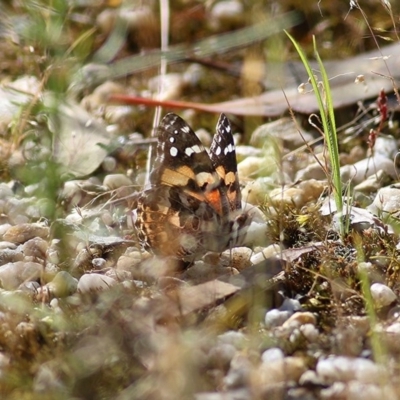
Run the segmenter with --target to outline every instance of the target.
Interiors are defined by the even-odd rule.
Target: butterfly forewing
[[[229,205],[231,211],[237,210],[241,208],[241,195],[237,169],[237,164],[235,146],[230,123],[225,114],[221,114],[217,124],[216,131],[210,150],[210,157],[214,168],[224,182],[226,189],[226,195],[228,199]]]
[[[182,186],[197,183],[196,179],[197,175],[202,173],[213,174],[214,169],[210,159],[204,147],[193,131],[185,121],[176,114],[168,113],[162,120],[157,130],[158,143],[157,148],[157,157],[155,163],[155,170],[163,170],[163,174],[153,174],[152,180],[156,183],[160,183],[172,186]],[[170,176],[176,178],[176,182],[170,182],[165,178]],[[190,182],[191,179],[196,182]]]

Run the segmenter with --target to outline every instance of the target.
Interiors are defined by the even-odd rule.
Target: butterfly
[[[209,153],[189,125],[180,116],[170,112],[162,120],[157,129],[157,146],[155,163],[149,178],[150,186],[143,191],[138,199],[135,222],[139,240],[145,249],[159,256],[169,256],[184,260],[195,260],[200,258],[207,252],[221,252],[243,243],[250,220],[248,214],[243,212],[235,149],[231,126],[228,119],[224,114],[220,115]]]

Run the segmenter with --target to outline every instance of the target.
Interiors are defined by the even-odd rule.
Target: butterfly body
[[[138,201],[136,216],[136,224],[139,239],[145,248],[157,255],[170,256],[185,260],[197,259],[209,251],[220,252],[241,244],[246,233],[246,228],[250,222],[248,216],[242,210],[235,149],[230,125],[226,116],[221,114],[209,154],[193,131],[184,120],[172,112],[164,117],[157,130],[158,143],[155,164],[150,175],[150,187],[144,190]]]

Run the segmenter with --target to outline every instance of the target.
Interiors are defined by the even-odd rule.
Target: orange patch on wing
[[[193,173],[192,169],[186,166],[183,166],[175,170],[167,168],[163,171],[161,178],[161,182],[166,185],[171,186],[186,186],[190,179],[194,179],[195,177],[194,173]]]
[[[215,189],[211,191],[205,193],[205,197],[208,203],[212,205],[213,208],[220,214],[221,214],[222,210],[221,195],[218,189]]]
[[[216,171],[221,178],[224,179],[225,179],[226,172],[224,168],[222,166],[218,166],[216,169]]]

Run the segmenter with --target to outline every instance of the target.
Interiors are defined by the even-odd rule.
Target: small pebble
[[[92,259],[92,264],[95,269],[103,269],[107,263],[105,259],[101,258],[96,258]]]
[[[10,262],[22,261],[24,259],[24,255],[21,248],[11,249],[6,249],[8,248],[1,250],[0,251],[0,265],[3,265]]]
[[[22,291],[27,293],[33,297],[36,296],[37,293],[40,287],[40,285],[38,282],[34,281],[26,281],[28,282],[23,282],[20,286],[19,284],[18,290],[22,290]]]
[[[238,247],[228,250],[227,250],[219,255],[217,261],[214,265],[223,264],[225,262],[231,267],[239,271],[241,271],[249,267],[251,263],[250,259],[253,252],[253,250],[247,247]],[[203,258],[207,263],[214,264],[208,260],[207,255]]]
[[[0,182],[0,199],[6,199],[14,196],[14,194],[12,190],[6,183],[2,182],[1,184]]]
[[[305,324],[300,327],[300,331],[305,338],[311,343],[315,342],[318,340],[319,336],[319,332],[317,328],[312,324]]]
[[[225,1],[217,2],[212,8],[210,13],[209,22],[211,29],[217,30],[237,27],[244,23],[243,17],[244,13],[243,5],[240,1],[236,0],[227,0]]]
[[[397,172],[393,160],[379,154],[375,154],[371,157],[368,157],[354,164],[350,165],[345,165],[340,168],[340,173],[342,182],[347,182],[351,181],[352,185],[357,185],[364,181],[368,177],[375,174],[380,170],[384,170],[390,176],[395,180]]]
[[[302,386],[308,386],[313,385],[311,386],[321,385],[322,383],[320,379],[314,370],[306,370],[302,375],[299,380],[299,384]]]
[[[85,294],[106,290],[117,284],[116,280],[110,277],[95,273],[90,274],[84,274],[79,280],[77,287],[78,292]]]
[[[265,248],[260,252],[257,253],[252,256],[250,260],[253,265],[259,264],[260,263],[266,259],[273,257],[279,256],[282,252],[282,251],[281,247],[277,244],[272,244]]]
[[[35,237],[25,242],[22,246],[22,251],[24,252],[25,256],[28,256],[43,260],[46,258],[46,254],[48,247],[48,242],[45,240],[39,237]]]
[[[229,389],[241,387],[247,385],[251,376],[252,366],[248,358],[240,354],[239,354],[233,358],[231,362],[230,368],[227,374],[223,380],[225,387]]]
[[[208,365],[213,368],[223,369],[221,370],[227,371],[231,362],[237,351],[235,347],[231,344],[225,343],[220,343],[210,349],[208,356]]]
[[[236,349],[240,350],[244,347],[247,342],[247,340],[244,334],[240,332],[236,331],[228,331],[218,336],[218,343],[230,344],[234,346]]]
[[[110,156],[107,156],[103,161],[101,165],[104,171],[109,172],[110,172],[114,171],[117,165],[117,162],[115,158]]]
[[[314,315],[310,312],[296,312],[287,320],[286,320],[282,326],[285,329],[290,327],[291,328],[297,328],[301,326],[306,324],[310,324],[314,326],[316,325],[316,319]]]
[[[280,311],[289,311],[292,315],[292,313],[297,311],[301,311],[302,309],[300,302],[298,300],[285,297],[283,302],[279,308]]]
[[[357,380],[366,383],[380,383],[384,377],[384,370],[372,361],[367,359],[359,358],[354,358],[342,356],[335,356],[319,360],[316,367],[316,371],[319,377],[324,380],[327,384],[331,384],[337,381],[347,382],[351,380]]]
[[[137,252],[129,254],[130,255],[121,255],[118,259],[116,267],[117,270],[122,271],[130,271],[134,270],[135,266],[139,264],[142,260],[142,256],[140,252],[138,250]]]
[[[307,370],[304,359],[300,357],[287,357],[282,359],[278,359],[272,362],[266,363],[261,363],[256,371],[252,375],[252,383],[259,391],[264,392],[272,385],[283,382],[298,382],[303,373]]]
[[[43,269],[42,265],[34,262],[28,262],[19,261],[10,263],[0,266],[0,277],[1,287],[8,290],[12,290],[17,288],[21,284],[26,281],[38,280],[42,273]]]
[[[371,285],[370,290],[373,301],[376,308],[379,308],[391,305],[393,303],[397,300],[397,297],[393,291],[387,286],[383,284],[379,283],[375,283]]]
[[[242,198],[246,200],[246,202],[255,205],[261,204],[265,201],[266,195],[276,186],[272,177],[261,177],[254,180],[247,182],[242,192]]]
[[[121,187],[127,186],[131,186],[132,182],[126,175],[122,174],[108,174],[110,175],[106,175],[103,181],[103,185],[107,188],[111,190],[114,190]]]
[[[270,348],[262,353],[261,358],[262,362],[267,364],[279,360],[283,360],[285,356],[283,352],[280,348]]]
[[[400,188],[394,187],[386,187],[379,190],[375,197],[374,202],[367,208],[373,213],[378,214],[382,212],[389,213],[397,213],[400,209]]]
[[[44,239],[48,238],[49,232],[49,228],[40,224],[36,223],[23,223],[18,225],[12,226],[4,233],[3,238],[4,240],[9,241],[13,243],[24,243],[30,239],[37,237]]]
[[[308,202],[317,200],[321,194],[324,189],[323,183],[318,181],[315,179],[309,179],[300,183],[296,187],[290,186],[276,189],[272,190],[269,194],[272,203],[278,206],[283,202],[289,205],[294,205],[299,208],[305,206]]]
[[[347,399],[350,400],[360,400],[358,399],[367,400],[397,400],[398,398],[393,389],[388,386],[384,386],[380,384],[370,384],[357,381],[349,381],[346,389]]]
[[[398,153],[398,145],[397,140],[393,137],[389,135],[379,135],[376,139],[374,146],[374,155],[378,154],[383,156],[389,159],[393,159]]]
[[[320,181],[324,181],[326,178],[326,174],[320,163],[315,162],[309,164],[304,168],[299,170],[295,175],[295,181],[303,181],[312,179],[315,180]]]
[[[377,173],[372,175],[354,187],[354,191],[363,193],[367,195],[370,195],[377,192],[379,190],[384,186],[389,185],[394,179],[388,175],[385,170],[379,170]]]
[[[378,325],[376,326],[375,331],[379,334],[386,345],[388,351],[399,353],[400,349],[400,322],[397,321],[392,323],[386,327],[382,327]]]
[[[265,158],[252,156],[249,156],[243,160],[244,161],[239,162],[237,167],[238,169],[238,173],[241,179],[246,180],[246,178],[253,179],[259,176],[268,176],[272,174],[275,167],[275,163],[272,159],[269,163]]]
[[[266,328],[269,329],[280,326],[287,320],[288,320],[292,313],[293,312],[287,311],[280,311],[277,309],[272,309],[266,313],[264,321],[265,325]]]
[[[70,275],[67,271],[61,271],[56,274],[53,280],[46,285],[53,297],[59,297],[57,298],[66,297],[71,295],[77,291],[78,284],[78,280]]]

